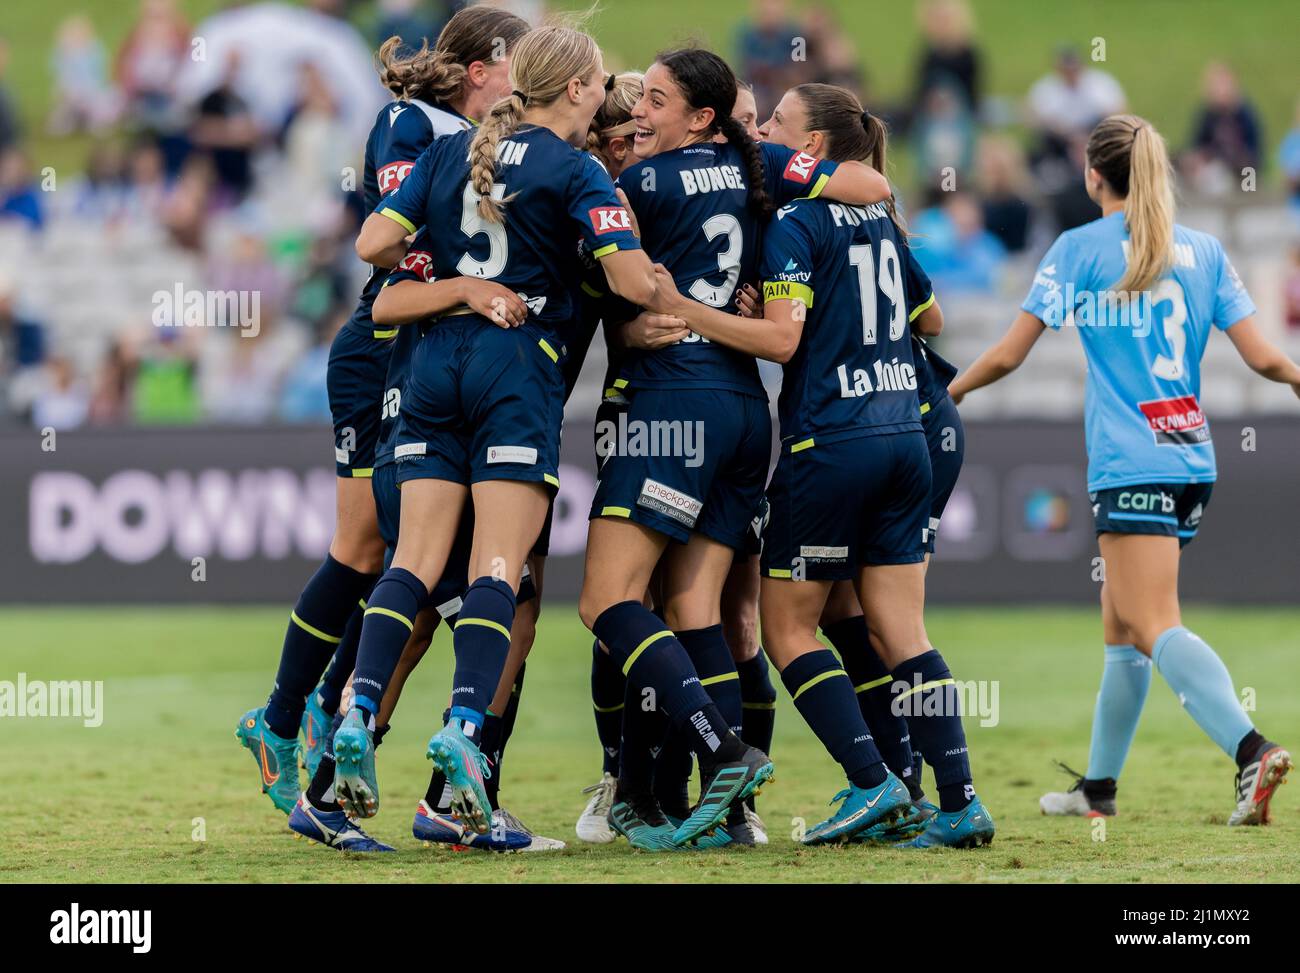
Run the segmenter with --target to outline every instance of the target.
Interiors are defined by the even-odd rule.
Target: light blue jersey
[[[1044,256],[1022,308],[1055,330],[1065,326],[1077,326],[1088,364],[1085,415],[1089,491],[1149,483],[1199,483],[1215,481],[1216,466],[1209,426],[1199,402],[1201,361],[1212,325],[1225,330],[1257,310],[1216,238],[1175,224],[1173,269],[1149,289],[1149,296],[1136,296],[1126,304],[1117,300],[1113,289],[1125,272],[1128,235],[1122,211],[1063,233]]]

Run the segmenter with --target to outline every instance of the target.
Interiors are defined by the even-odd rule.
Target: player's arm
[[[966,393],[993,383],[1009,374],[1021,365],[1046,327],[1043,321],[1028,312],[1021,311],[1008,330],[998,342],[980,355],[970,367],[959,375],[949,387],[949,394],[958,405]]]
[[[914,311],[915,316],[910,319],[912,329],[918,334],[924,337],[934,337],[942,333],[944,322],[942,310],[936,298],[931,303],[918,313]]]
[[[873,168],[859,161],[840,162],[822,187],[820,195],[825,198],[854,205],[865,205],[888,200],[892,195],[892,190],[885,176]]]
[[[502,327],[516,327],[527,318],[528,308],[515,292],[494,281],[457,276],[430,282],[407,279],[386,282],[373,304],[372,316],[375,323],[388,326],[399,326],[417,322],[459,306],[467,306]]]
[[[659,288],[666,305],[666,313],[685,321],[691,330],[712,341],[749,355],[780,363],[788,362],[799,345],[804,318],[803,303],[797,300],[769,300],[763,304],[762,317],[748,318],[722,311],[681,295],[667,269],[658,264],[655,269],[659,276]]]
[[[396,267],[406,254],[408,237],[414,232],[408,226],[395,220],[380,205],[381,209],[369,215],[363,224],[355,245],[356,252],[362,260],[376,267],[385,268]]]
[[[902,249],[902,269],[905,301],[909,312],[909,324],[914,332],[923,337],[935,337],[943,331],[944,319],[932,283],[905,240]]]
[[[778,206],[800,197],[821,197],[853,205],[863,205],[885,201],[891,197],[892,191],[885,176],[861,161],[836,162],[813,157],[773,143],[758,143],[768,175],[770,193]]]
[[[405,255],[408,237],[418,232],[423,225],[425,204],[428,198],[433,166],[432,158],[436,143],[428,146],[405,176],[394,176],[400,179],[399,187],[381,199],[375,212],[369,215],[363,225],[355,246],[357,254],[364,261],[382,269],[396,267]]]
[[[1290,385],[1295,393],[1300,397],[1300,367],[1284,352],[1260,333],[1252,313],[1228,327],[1226,333],[1244,362],[1255,372],[1268,380]]]

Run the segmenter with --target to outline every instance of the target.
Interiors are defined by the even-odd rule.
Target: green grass
[[[583,847],[571,831],[585,800],[578,791],[598,777],[599,755],[588,700],[589,641],[570,606],[548,605],[544,615],[504,776],[507,805],[540,832],[569,840],[569,849],[557,855],[490,856],[420,848],[409,835],[410,817],[428,779],[423,749],[450,683],[449,642],[443,632],[414,676],[378,760],[384,807],[369,829],[400,852],[377,858],[343,856],[289,836],[282,817],[258,791],[256,768],[232,737],[236,718],[268,692],[286,612],[254,608],[0,610],[0,679],[92,679],[105,683],[104,725],[87,729],[76,719],[5,719],[0,725],[0,775],[11,803],[0,853],[0,880],[30,882],[584,881],[599,882],[815,882],[882,881],[1151,882],[1294,881],[1300,853],[1300,788],[1283,788],[1275,800],[1273,827],[1229,831],[1223,823],[1232,805],[1232,765],[1193,725],[1157,676],[1124,781],[1120,817],[1106,822],[1103,841],[1091,821],[1040,817],[1036,797],[1067,780],[1049,765],[1055,756],[1083,768],[1101,653],[1096,612],[1076,609],[934,610],[929,627],[960,678],[999,681],[1000,722],[992,728],[967,720],[976,782],[999,827],[994,845],[980,851],[915,853],[867,848],[801,849],[790,840],[792,818],[820,819],[838,785],[836,769],[781,692],[773,756],[779,773],[759,801],[773,841],[764,849],[665,856],[636,854],[625,845]],[[1254,688],[1264,729],[1286,735],[1300,724],[1296,638],[1300,611],[1195,609],[1185,620],[1221,652],[1240,688]],[[205,819],[206,841],[191,840],[195,817]]]
[[[1134,110],[1149,117],[1177,149],[1189,139],[1203,69],[1209,60],[1225,60],[1239,75],[1244,89],[1261,114],[1270,165],[1278,143],[1294,122],[1296,100],[1294,61],[1294,14],[1273,0],[1086,0],[1065,4],[1028,4],[1023,0],[975,0],[976,37],[985,63],[985,88],[989,95],[1019,101],[1033,82],[1049,70],[1053,49],[1068,42],[1089,57],[1095,37],[1105,40],[1105,68],[1122,83]],[[109,51],[115,51],[134,19],[135,2],[89,3],[84,0],[10,0],[0,6],[0,36],[10,41],[12,62],[9,78],[30,130],[35,168],[53,164],[61,172],[81,169],[89,142],[85,138],[53,139],[42,133],[50,102],[50,51],[58,26],[70,13],[89,13]],[[614,67],[643,67],[657,50],[689,38],[708,44],[729,56],[733,51],[735,26],[752,8],[748,0],[603,0],[589,26]],[[830,0],[868,73],[871,101],[877,108],[906,101],[912,86],[920,37],[911,4],[888,0]],[[180,0],[179,6],[194,24],[225,5],[220,0]],[[556,7],[582,10],[591,6],[591,0],[558,0]],[[1272,170],[1261,182],[1273,185],[1278,175]],[[911,174],[901,170],[897,177],[906,184]]]

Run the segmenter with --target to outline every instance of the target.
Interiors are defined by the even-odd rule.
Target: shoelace
[[[504,809],[499,809],[497,813],[504,826],[509,830],[514,830],[530,837],[534,836],[532,832],[515,816],[510,812]]]
[[[1062,771],[1075,778],[1074,784],[1069,788],[1070,792],[1083,789],[1084,775],[1079,773],[1060,761],[1055,761],[1056,766]]]
[[[852,792],[848,789],[844,789],[837,793],[831,800],[827,806],[832,806],[846,799]]]

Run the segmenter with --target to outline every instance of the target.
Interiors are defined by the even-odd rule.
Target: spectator
[[[1077,53],[1068,47],[1058,51],[1053,72],[1037,81],[1030,89],[1028,103],[1032,124],[1046,144],[1047,151],[1061,158],[1067,157],[1070,144],[1085,138],[1099,120],[1125,109],[1125,97],[1121,87],[1113,77],[1100,69],[1084,67]]]
[[[11,220],[24,223],[33,230],[42,229],[45,217],[39,188],[31,174],[27,158],[21,149],[11,148],[0,152],[0,222]]]
[[[88,16],[79,14],[66,18],[59,26],[51,59],[51,67],[55,77],[54,107],[48,124],[52,134],[63,135],[85,131],[98,134],[116,119],[118,98],[109,82],[105,51]]]
[[[124,215],[127,202],[126,161],[122,152],[114,143],[103,143],[93,147],[88,160],[85,175],[75,183],[70,192],[71,206],[70,214],[79,221],[103,224],[115,222]]]
[[[238,204],[252,187],[252,155],[259,137],[259,131],[246,103],[236,92],[235,88],[240,66],[240,54],[233,48],[229,53],[222,82],[199,102],[197,114],[191,128],[191,140],[196,149],[208,155],[213,164],[219,203]]]
[[[977,115],[980,104],[980,57],[972,41],[973,27],[970,9],[965,0],[923,0],[918,7],[919,25],[925,44],[916,71],[916,81],[913,104],[924,105],[932,91],[940,88],[954,90],[959,94],[967,111]]]
[[[1261,134],[1255,109],[1242,97],[1236,77],[1225,64],[1214,62],[1207,66],[1202,85],[1203,102],[1197,113],[1191,147],[1181,160],[1183,172],[1194,189],[1209,195],[1221,195],[1240,184],[1244,167],[1258,170],[1261,159]]]
[[[1004,136],[986,136],[980,139],[977,153],[978,185],[982,199],[983,221],[989,232],[996,236],[1008,252],[1017,253],[1024,250],[1027,242],[1032,209],[1026,198],[1028,181],[1023,154],[1016,142]]]
[[[1294,124],[1283,140],[1279,148],[1279,161],[1293,210],[1300,211],[1300,101],[1298,99]]]
[[[800,37],[800,28],[788,15],[785,0],[755,0],[753,21],[741,24],[736,43],[740,68],[738,75],[752,85],[757,103],[764,105],[775,105],[788,87],[798,82],[800,73],[807,61],[797,65],[794,59],[796,38]]]
[[[16,280],[0,271],[0,374],[9,374],[41,365],[45,358],[45,339],[44,328],[20,305]]]
[[[1300,244],[1292,248],[1290,256],[1290,265],[1287,270],[1284,285],[1284,312],[1288,330],[1295,332],[1300,332]]]
[[[284,135],[285,165],[293,180],[295,204],[301,214],[317,217],[317,227],[333,219],[341,203],[343,168],[356,164],[356,147],[352,144],[330,88],[314,63],[305,60],[300,67],[301,95],[287,122]]]
[[[348,318],[349,312],[346,307],[336,307],[334,316],[323,317],[316,331],[315,344],[291,365],[283,383],[278,409],[279,418],[287,422],[329,422],[331,416],[326,385],[326,377],[331,343],[336,333]]]
[[[944,185],[947,170],[962,179],[968,178],[972,168],[976,134],[975,121],[958,90],[947,85],[931,88],[913,121],[913,142],[915,149],[918,180],[923,187],[931,189]]]
[[[123,97],[125,115],[139,127],[159,130],[169,124],[176,79],[190,51],[190,27],[177,10],[174,0],[141,0],[139,15],[118,52],[115,64],[115,76]]]
[[[62,355],[53,355],[46,364],[41,394],[33,401],[31,419],[34,426],[42,429],[49,427],[61,430],[77,428],[85,423],[89,412],[90,395],[85,383],[77,374],[70,360]]]
[[[9,46],[4,39],[0,37],[0,155],[17,144],[21,134],[21,126],[17,109],[4,81],[9,61]]]
[[[130,411],[133,422],[144,425],[184,425],[197,421],[201,416],[196,380],[197,370],[194,331],[185,331],[178,321],[171,325],[151,329],[146,340],[133,353],[128,353],[126,371],[130,378]]]
[[[828,3],[816,3],[806,11],[803,23],[803,35],[807,40],[807,76],[804,80],[845,87],[862,98],[865,94],[865,80],[858,55],[847,32],[834,11]]]
[[[177,246],[188,251],[201,251],[204,245],[208,210],[214,190],[215,176],[211,158],[195,154],[187,160],[172,190],[167,197],[160,213],[160,220]]]
[[[121,423],[128,417],[129,403],[129,389],[132,382],[133,363],[126,351],[123,341],[114,338],[99,365],[93,383],[88,410],[88,419],[94,425],[105,425]]]
[[[977,200],[968,192],[949,193],[940,206],[924,210],[918,215],[913,228],[917,238],[914,248],[915,255],[932,280],[936,293],[992,294],[996,293],[1005,259],[1005,249],[996,237],[984,228],[980,206]]]

